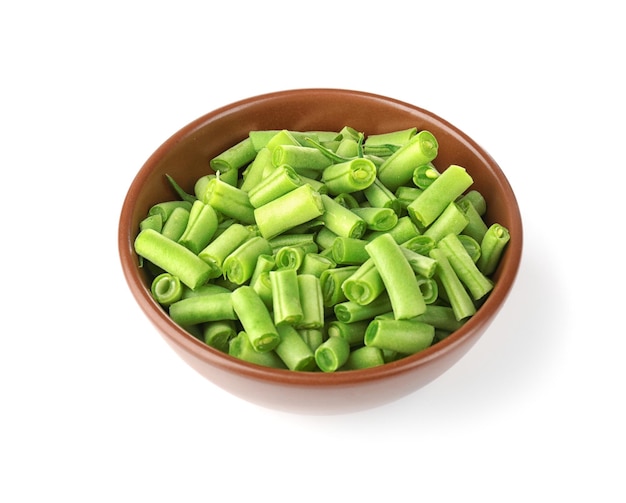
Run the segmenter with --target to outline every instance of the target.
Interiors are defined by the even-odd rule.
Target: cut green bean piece
[[[388,295],[384,293],[368,304],[363,305],[350,301],[346,301],[335,304],[333,308],[336,318],[340,321],[347,323],[352,323],[358,321],[370,319],[382,314],[392,312],[392,306]]]
[[[367,240],[337,236],[332,245],[332,256],[335,263],[343,265],[360,265],[369,259],[369,255],[364,247],[368,242]]]
[[[318,253],[307,253],[304,257],[299,272],[302,274],[312,274],[316,276],[321,277],[322,272],[329,269],[335,268],[337,264],[332,258],[326,257]]]
[[[298,145],[278,145],[273,149],[272,158],[272,162],[276,167],[285,164],[291,166],[297,173],[304,172],[309,172],[320,173],[326,168],[331,165],[331,161],[321,152],[317,148]]]
[[[417,133],[417,127],[412,127],[399,130],[375,134],[370,134],[364,142],[364,147],[383,146],[389,145],[400,146],[404,145],[410,141]]]
[[[260,236],[254,236],[245,241],[224,259],[222,270],[225,276],[228,280],[238,285],[246,283],[251,277],[255,269],[258,260],[261,255],[269,255],[273,252],[267,240]]]
[[[430,162],[437,156],[438,150],[438,143],[434,135],[428,131],[423,130],[412,137],[409,141],[387,158],[378,171],[378,176],[381,181],[389,190],[394,191],[400,186],[406,184],[412,179],[413,173],[415,167]]]
[[[465,199],[457,201],[457,205],[467,218],[468,223],[462,231],[462,233],[474,239],[479,243],[481,242],[487,230],[487,226],[482,217],[478,212],[473,204],[469,200]]]
[[[440,240],[437,246],[445,253],[450,264],[461,281],[469,291],[474,300],[479,300],[492,290],[494,285],[493,282],[482,273],[474,262],[461,242],[455,234],[449,234]]]
[[[255,209],[254,214],[260,234],[268,240],[296,226],[314,219],[323,215],[325,208],[321,198],[326,197],[315,191],[307,183]]]
[[[405,246],[401,246],[400,248],[412,269],[415,273],[426,278],[431,278],[434,276],[436,269],[436,260],[427,255],[420,254]]]
[[[497,223],[491,225],[488,229],[481,243],[481,256],[477,263],[478,268],[486,275],[491,275],[496,269],[500,261],[502,255],[507,244],[511,238],[509,230],[502,225]]]
[[[415,318],[415,320],[424,322],[435,327],[435,329],[439,329],[451,332],[456,331],[464,325],[464,321],[459,321],[455,316],[453,309],[449,306],[429,304],[424,313]]]
[[[421,193],[407,208],[408,213],[415,222],[427,227],[444,211],[449,204],[457,199],[473,182],[472,178],[463,167],[453,164],[443,171],[430,186]]]
[[[386,233],[391,235],[397,243],[403,243],[415,237],[420,236],[420,234],[416,226],[408,216],[404,216],[399,218],[395,226],[387,231],[370,231],[362,238],[370,241],[382,234]]]
[[[138,234],[134,242],[134,249],[137,254],[160,268],[164,271],[178,277],[182,283],[193,289],[197,288],[208,280],[211,270],[209,266],[195,254],[183,246],[151,229],[145,229]]]
[[[314,132],[306,132],[283,130],[254,130],[249,132],[249,136],[257,152],[264,148],[272,147],[283,142],[295,142],[292,144],[299,144],[303,145],[306,137],[318,138],[318,133]]]
[[[391,302],[396,319],[410,319],[424,312],[426,306],[414,273],[399,245],[390,234],[384,234],[367,243],[366,248],[376,266],[385,286]]]
[[[269,271],[269,276],[272,289],[273,309],[273,317],[275,325],[285,324],[296,325],[303,319],[303,312],[300,298],[297,273],[294,269],[285,268]]]
[[[436,168],[431,162],[417,167],[414,170],[412,179],[414,184],[419,188],[423,190],[432,184],[436,178],[440,176],[439,172]]]
[[[260,352],[255,349],[252,344],[247,333],[241,330],[229,343],[229,355],[244,361],[258,365],[273,368],[287,369],[287,367],[274,351],[270,351]]]
[[[471,316],[476,313],[476,308],[469,294],[456,274],[449,262],[445,253],[440,248],[435,248],[430,252],[430,256],[437,261],[437,269],[435,275],[441,283],[445,292],[445,296],[453,309],[456,319],[460,321]]]
[[[485,215],[486,211],[486,201],[483,195],[479,191],[475,190],[470,190],[459,198],[457,202],[467,201],[471,203],[475,208],[478,213],[481,217]]]
[[[429,227],[424,231],[423,235],[430,237],[436,242],[437,242],[445,236],[449,234],[459,234],[465,229],[469,221],[469,219],[456,203],[451,202]]]
[[[186,298],[205,295],[212,295],[216,293],[229,293],[232,291],[223,286],[212,283],[206,283],[193,290],[188,287],[183,288],[182,298]]]
[[[247,193],[239,188],[231,185],[217,177],[211,179],[207,184],[204,193],[201,198],[203,202],[210,205],[217,211],[227,216],[246,224],[255,224],[254,209],[249,200]]]
[[[317,276],[309,274],[298,274],[297,278],[298,284],[299,296],[302,313],[301,319],[297,322],[296,327],[299,329],[321,329],[324,325],[324,303],[320,280]]]
[[[376,167],[371,160],[364,158],[355,158],[348,161],[331,165],[325,168],[322,173],[322,181],[326,186],[331,195],[337,195],[343,193],[351,193],[363,190],[373,184],[376,177]]]
[[[337,320],[330,321],[327,325],[327,332],[329,337],[340,337],[345,339],[351,347],[358,346],[362,346],[364,343],[364,334],[370,322],[370,319],[365,319],[359,321],[348,323]]]
[[[321,194],[321,199],[324,207],[324,211],[320,218],[321,218],[327,228],[339,236],[358,238],[362,237],[367,228],[366,222],[352,211],[344,207],[329,196]]]
[[[185,230],[178,240],[178,242],[192,251],[197,254],[209,244],[213,237],[218,227],[218,216],[214,209],[210,205],[204,204],[201,200],[196,200],[193,204],[191,209]]]
[[[174,241],[178,241],[183,234],[187,226],[190,215],[190,211],[188,209],[181,207],[176,207],[169,216],[163,225],[161,232],[162,235]]]
[[[372,207],[385,208],[389,208],[393,210],[399,218],[400,216],[402,207],[400,202],[396,195],[391,191],[377,178],[376,178],[370,186],[363,190],[363,194]]]
[[[218,320],[205,323],[202,328],[202,336],[205,343],[210,346],[223,352],[228,352],[230,341],[237,335],[235,322],[232,320]]]
[[[342,370],[356,370],[376,367],[384,364],[385,360],[381,349],[371,346],[364,346],[359,348],[352,350]]]
[[[346,296],[342,289],[343,282],[355,272],[359,266],[343,266],[325,270],[321,273],[320,278],[325,307],[331,307],[337,303],[346,300]]]
[[[179,278],[169,273],[162,273],[155,277],[151,284],[151,294],[156,301],[163,306],[168,306],[182,298],[183,290],[183,286]]]
[[[244,242],[252,237],[253,233],[244,225],[238,223],[234,223],[229,226],[201,251],[198,255],[211,269],[210,278],[215,278],[220,276],[223,272],[222,266],[225,259],[229,255]]]
[[[310,347],[304,340],[293,326],[288,324],[283,324],[276,327],[280,337],[280,342],[274,350],[287,367],[289,369],[293,371],[312,371],[315,367],[315,358],[314,353]]]
[[[360,207],[352,209],[352,211],[365,221],[368,229],[375,231],[387,232],[397,225],[398,217],[395,211],[391,208],[371,207]]]
[[[366,331],[364,340],[366,346],[376,347],[393,351],[403,354],[414,354],[427,348],[432,344],[434,337],[435,330],[433,326],[417,320],[377,319],[371,322]]]
[[[313,352],[323,343],[324,339],[324,334],[322,329],[297,329],[298,333]]]
[[[418,235],[406,241],[401,242],[402,246],[414,252],[424,255],[428,256],[431,250],[435,247],[436,243],[431,237],[423,235]]]
[[[226,173],[232,170],[237,170],[240,168],[245,166],[253,160],[257,153],[251,140],[248,136],[231,147],[216,156],[210,160],[210,167],[216,172]]]
[[[299,270],[305,257],[309,253],[316,253],[318,250],[317,246],[313,241],[310,244],[306,244],[294,246],[284,246],[277,251],[275,255],[276,264],[277,268],[289,268]]]
[[[480,244],[477,240],[472,237],[468,235],[462,234],[457,235],[459,240],[462,244],[466,251],[470,256],[474,263],[477,263],[481,255],[481,249]]]
[[[158,203],[152,206],[149,210],[148,215],[160,215],[162,219],[162,222],[165,222],[176,208],[180,207],[190,211],[192,204],[191,202],[185,201],[174,200],[172,201],[166,201]]]
[[[432,304],[438,300],[438,284],[436,280],[432,278],[427,278],[422,276],[416,275],[418,286],[421,292],[423,298],[426,305]]]
[[[334,372],[344,365],[348,359],[350,352],[350,347],[348,342],[341,337],[330,337],[320,345],[316,350],[314,354],[318,368],[324,372]]]
[[[139,229],[142,230],[149,228],[161,233],[163,226],[163,220],[161,214],[157,214],[153,215],[150,215],[146,217],[141,221],[139,225]]]
[[[253,288],[247,285],[243,285],[231,293],[233,309],[247,334],[252,345],[256,351],[263,352],[271,351],[276,348],[280,341],[280,337],[271,315],[265,304]]]
[[[222,320],[235,320],[237,317],[233,309],[231,298],[232,292],[226,293],[216,293],[212,295],[196,296],[182,299],[174,303],[169,306],[169,313],[172,319],[177,323],[183,326],[194,325],[211,321]]]
[[[261,148],[258,152],[254,159],[242,173],[242,180],[240,187],[242,190],[249,193],[251,190],[264,180],[264,173],[273,171],[274,167],[272,163],[272,152],[267,148]]]
[[[370,303],[385,291],[385,285],[377,267],[371,258],[365,262],[351,275],[344,280],[341,287],[344,294],[347,299],[358,304],[365,305]]]
[[[280,165],[267,177],[257,183],[257,185],[249,190],[248,193],[250,203],[253,207],[257,208],[293,190],[302,185],[301,179],[292,167],[285,165]]]

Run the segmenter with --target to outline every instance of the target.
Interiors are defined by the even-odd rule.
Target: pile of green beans
[[[436,166],[439,144],[431,132],[413,128],[366,136],[348,125],[339,131],[252,130],[247,137],[207,162],[209,168],[188,193],[167,175],[177,197],[154,205],[141,222],[134,244],[141,266],[152,275],[151,294],[177,324],[208,345],[231,356],[260,365],[296,371],[333,372],[374,367],[422,351],[458,330],[478,309],[494,287],[492,276],[510,239],[509,230],[497,223],[487,225],[484,219],[487,204],[482,194],[472,188],[473,178],[460,165]]]

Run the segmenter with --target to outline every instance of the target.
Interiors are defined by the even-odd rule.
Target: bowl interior
[[[178,131],[154,152],[138,173],[130,188],[121,213],[119,233],[119,252],[126,279],[135,297],[143,310],[170,342],[179,345],[201,365],[205,362],[255,378],[306,385],[353,385],[360,380],[370,381],[394,372],[404,372],[430,362],[483,331],[497,312],[513,284],[519,265],[522,246],[522,228],[519,210],[513,191],[499,166],[475,141],[443,119],[426,110],[391,98],[363,92],[333,89],[301,89],[267,94],[243,100],[208,113]],[[150,296],[148,280],[137,266],[133,243],[140,222],[153,204],[176,197],[164,176],[169,173],[186,191],[192,192],[195,181],[201,176],[212,172],[209,166],[210,159],[247,136],[250,130],[278,129],[339,131],[343,126],[350,126],[368,135],[415,127],[432,131],[439,143],[439,154],[433,163],[441,170],[454,163],[465,167],[475,181],[473,187],[482,193],[487,201],[486,223],[499,222],[511,231],[512,238],[494,276],[496,286],[485,303],[463,328],[443,341],[420,353],[378,368],[327,375],[319,373],[299,373],[260,368],[233,359],[199,342],[174,324],[163,310]]]

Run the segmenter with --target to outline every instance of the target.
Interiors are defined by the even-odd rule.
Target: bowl
[[[513,191],[504,173],[492,157],[476,142],[449,122],[422,108],[393,98],[355,90],[315,88],[277,91],[244,99],[207,113],[176,132],[153,153],[139,170],[129,188],[121,209],[118,238],[119,257],[125,279],[139,307],[170,346],[185,362],[215,385],[244,400],[266,408],[294,413],[313,414],[342,414],[378,407],[409,395],[439,377],[464,356],[485,332],[501,309],[513,286],[520,265],[523,238],[520,211]],[[437,139],[440,149],[434,164],[441,166],[456,164],[464,166],[474,179],[473,187],[485,196],[488,209],[484,219],[488,223],[498,222],[509,229],[511,238],[494,275],[495,286],[486,300],[477,311],[462,327],[443,340],[416,354],[374,368],[327,373],[319,372],[300,372],[262,367],[235,358],[208,346],[172,321],[166,312],[151,296],[149,279],[139,266],[133,245],[139,224],[153,204],[176,197],[164,176],[169,173],[186,191],[192,192],[195,180],[210,172],[208,160],[246,137],[249,131],[273,129],[338,131],[344,126],[349,126],[368,135],[413,127],[430,130]]]

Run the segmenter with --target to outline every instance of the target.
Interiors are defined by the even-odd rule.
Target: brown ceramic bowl
[[[501,169],[485,150],[460,130],[441,118],[419,107],[390,98],[369,93],[336,89],[299,89],[271,93],[250,98],[217,109],[197,119],[173,135],[154,152],[139,171],[129,189],[122,209],[119,224],[119,253],[124,274],[131,291],[143,312],[178,355],[198,372],[216,385],[239,397],[259,405],[280,410],[313,414],[330,414],[357,411],[382,405],[406,396],[435,379],[457,362],[487,329],[507,298],[518,272],[522,250],[522,223],[515,195]],[[209,347],[172,322],[165,311],[152,299],[147,278],[139,267],[132,245],[141,220],[153,204],[175,197],[164,177],[167,172],[190,193],[197,178],[208,173],[208,160],[242,139],[252,130],[275,129],[308,130],[339,130],[346,124],[368,135],[413,127],[430,130],[439,141],[439,153],[435,163],[440,168],[454,163],[465,167],[474,179],[473,187],[484,195],[488,204],[487,223],[498,222],[510,229],[512,237],[495,274],[495,287],[477,313],[460,329],[442,341],[419,353],[375,368],[326,374],[319,372],[298,372],[260,367],[236,359]]]

